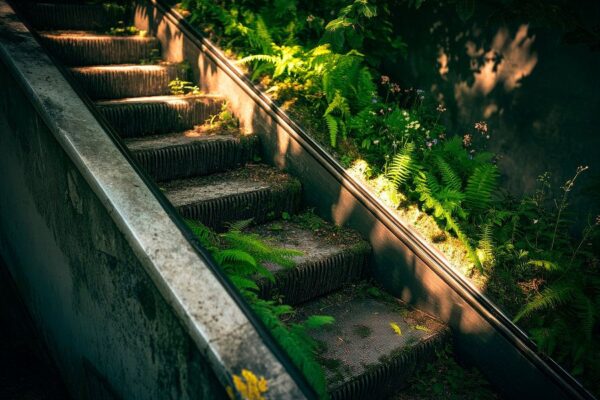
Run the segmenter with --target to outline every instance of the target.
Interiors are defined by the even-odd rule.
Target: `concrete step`
[[[73,2],[64,4],[48,2],[23,2],[21,5],[29,22],[37,29],[50,30],[60,29],[69,30],[90,30],[101,31],[117,25],[117,21],[124,21],[127,17],[125,7],[112,4],[80,4]]]
[[[168,95],[170,92],[168,83],[178,77],[178,66],[172,64],[150,65],[119,64],[117,65],[102,65],[71,68],[72,73],[91,99],[115,99],[135,97]]]
[[[41,32],[40,34],[47,48],[63,63],[70,66],[83,66],[113,64],[135,64],[147,59],[154,55],[160,55],[160,43],[156,37],[143,37],[138,35],[126,36],[116,36],[101,34],[85,31],[55,31],[51,32]]]
[[[335,227],[312,214],[308,213],[292,219],[293,221],[276,221],[251,228],[248,232],[257,234],[276,246],[301,251],[302,255],[293,258],[296,264],[293,268],[287,268],[274,264],[266,263],[266,267],[275,275],[275,283],[264,279],[259,280],[260,296],[267,299],[276,296],[282,296],[282,302],[286,304],[295,305],[318,297],[338,289],[344,285],[360,279],[366,267],[371,250],[371,246],[352,230]],[[309,218],[310,224],[306,223]]]
[[[249,164],[242,169],[196,178],[171,181],[160,185],[167,197],[185,218],[197,220],[209,227],[221,231],[225,229],[229,223],[252,218],[256,223],[260,223],[277,218],[284,212],[292,214],[298,210],[301,199],[301,186],[297,180],[273,168],[261,165]]]
[[[258,153],[258,135],[206,134],[198,130],[192,130],[178,133],[125,140],[127,145],[137,162],[143,167],[145,171],[157,181],[163,181],[210,174],[236,168],[252,160]]]
[[[107,119],[122,137],[127,138],[182,131],[186,130],[203,123],[209,118],[219,112],[224,101],[222,97],[214,95],[191,95],[189,96],[160,96],[137,98],[131,98],[107,101],[100,101],[96,103],[100,111]]]
[[[330,326],[312,333],[312,337],[322,344],[320,358],[325,370],[330,392],[332,399],[369,399],[382,398],[394,391],[406,386],[408,378],[419,368],[435,359],[436,350],[441,350],[449,338],[449,331],[442,323],[419,311],[409,308],[401,302],[386,295],[378,289],[364,285],[360,285],[332,294],[298,308],[294,319],[302,320],[311,315],[328,315],[335,318],[335,322]],[[373,296],[373,291],[379,293]],[[400,330],[395,330],[393,325]]]

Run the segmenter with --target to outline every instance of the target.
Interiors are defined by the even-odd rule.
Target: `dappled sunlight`
[[[184,61],[183,44],[184,38],[182,33],[172,24],[165,20],[155,7],[146,7],[139,5],[135,7],[134,16],[134,24],[137,29],[149,32],[160,40],[161,44],[162,57],[169,62],[178,63]]]
[[[502,86],[506,92],[510,92],[519,87],[523,78],[529,76],[538,62],[537,54],[533,51],[532,46],[535,41],[535,36],[528,36],[528,25],[522,24],[512,38],[507,27],[501,27],[493,38],[490,49],[486,51],[471,41],[467,42],[465,52],[471,59],[471,69],[473,73],[473,82],[462,81],[454,85],[454,94],[458,105],[463,110],[472,106],[471,102],[475,99],[487,96],[498,86]],[[484,113],[487,119],[498,110],[497,106],[491,104],[486,106]]]
[[[438,62],[439,67],[438,71],[440,75],[443,79],[446,79],[449,71],[449,58],[448,56],[442,47],[439,48],[437,63]]]

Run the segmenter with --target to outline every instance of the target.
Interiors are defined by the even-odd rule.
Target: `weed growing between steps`
[[[177,77],[173,80],[168,83],[168,87],[172,95],[198,95],[202,94],[202,93],[199,87],[188,80],[191,75],[191,67],[187,61],[185,61],[178,64],[177,69]]]
[[[484,121],[475,122],[470,132],[451,133],[439,122],[446,109],[420,90],[402,88],[380,71],[384,62],[390,65],[401,62],[409,49],[394,30],[393,14],[408,8],[419,8],[422,1],[327,0],[318,2],[276,1],[184,0],[179,7],[185,16],[230,56],[237,58],[253,80],[294,117],[356,176],[370,186],[381,199],[443,252],[454,266],[468,277],[529,332],[543,351],[560,361],[598,393],[600,388],[594,377],[600,375],[600,278],[598,217],[591,217],[583,232],[574,232],[568,199],[575,183],[588,167],[583,167],[561,188],[550,188],[547,174],[540,175],[538,190],[532,195],[516,198],[504,191],[496,165],[497,157],[486,151],[488,141],[493,139],[493,132]],[[460,18],[468,18],[473,14],[458,6]]]
[[[296,251],[275,247],[260,239],[258,235],[244,233],[243,229],[249,225],[250,221],[243,221],[232,225],[226,233],[217,234],[196,221],[186,221],[192,231],[241,293],[294,363],[302,372],[321,398],[328,398],[327,387],[323,370],[316,358],[317,344],[308,334],[308,330],[319,329],[334,321],[330,316],[314,315],[301,322],[284,324],[283,319],[294,312],[293,308],[273,300],[261,300],[256,293],[260,290],[255,282],[258,275],[273,281],[275,277],[264,267],[263,262],[275,263],[284,267],[292,267],[294,263],[291,258],[300,254]]]

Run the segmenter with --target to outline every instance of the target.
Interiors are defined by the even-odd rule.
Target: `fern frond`
[[[527,265],[531,265],[540,268],[544,269],[548,271],[557,271],[561,269],[560,265],[557,263],[552,261],[546,260],[531,260],[527,262]]]
[[[387,177],[398,187],[406,183],[414,171],[413,168],[413,161],[415,146],[413,142],[407,142],[392,159],[387,169]]]
[[[469,239],[453,216],[451,211],[446,208],[447,207],[436,198],[435,193],[439,193],[441,190],[440,186],[435,177],[430,173],[424,171],[420,171],[415,180],[416,184],[416,191],[419,195],[424,207],[432,211],[435,217],[445,221],[447,230],[455,233],[457,237],[464,245],[470,258],[479,272],[483,274],[483,267],[479,258],[475,250],[472,246]]]
[[[256,31],[257,42],[255,45],[259,45],[263,52],[268,53],[271,51],[274,42],[263,18],[259,15],[257,18],[255,31]]]
[[[465,199],[466,203],[471,209],[480,210],[487,208],[491,202],[493,193],[497,190],[497,184],[496,182],[498,175],[497,167],[492,164],[484,164],[475,168],[473,173],[468,180],[465,191],[466,198]]]
[[[341,95],[341,93],[337,90],[334,96],[324,113],[324,116],[334,113],[335,111],[339,111],[339,114],[343,119],[351,114],[347,99]]]
[[[211,251],[215,249],[218,243],[218,236],[211,230],[200,222],[192,220],[186,220],[185,222],[189,227],[192,232],[198,239],[202,245],[204,247],[208,250]]]
[[[330,114],[328,114],[324,116],[325,121],[328,129],[330,141],[331,146],[335,148],[337,144],[338,128],[337,118]]]
[[[230,223],[228,227],[228,231],[233,232],[241,232],[247,228],[252,224],[253,220],[253,218],[249,218],[249,219],[237,221],[233,223]]]
[[[234,285],[241,291],[243,292],[244,291],[249,290],[257,292],[260,290],[259,289],[256,283],[252,280],[235,275],[232,275],[228,277]]]
[[[549,286],[537,295],[536,295],[534,299],[523,307],[518,313],[514,319],[514,322],[517,322],[523,318],[529,316],[535,312],[551,309],[554,309],[560,305],[569,301],[573,298],[576,287],[568,284],[561,284],[560,283]]]
[[[482,226],[480,238],[479,243],[479,248],[482,252],[486,260],[494,260],[494,248],[493,231],[493,227],[491,223],[487,223]]]
[[[447,187],[453,190],[458,191],[462,190],[462,181],[459,176],[445,159],[438,155],[434,157],[434,161],[442,179],[443,184]]]
[[[262,62],[269,63],[275,65],[276,65],[280,62],[280,58],[276,56],[264,54],[253,54],[255,55],[250,55],[242,58],[236,61],[236,63],[242,64],[246,64],[257,61]]]
[[[226,241],[229,247],[243,250],[252,255],[259,262],[270,262],[285,267],[291,267],[295,265],[293,258],[302,254],[300,251],[277,247],[261,239],[258,235],[231,231],[221,235]]]

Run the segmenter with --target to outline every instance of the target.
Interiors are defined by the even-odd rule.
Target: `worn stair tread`
[[[359,285],[339,291],[298,308],[294,319],[302,320],[311,315],[328,315],[335,318],[335,322],[331,325],[311,333],[312,337],[322,344],[321,362],[325,370],[331,397],[335,399],[375,398],[405,386],[408,379],[416,369],[434,358],[436,349],[441,349],[448,337],[448,330],[446,326],[424,313],[416,310],[372,287]],[[394,323],[400,330],[400,334],[392,327]]]
[[[124,141],[136,160],[148,174],[158,181],[170,180],[210,174],[238,167],[252,160],[258,153],[258,135],[222,134],[208,134],[200,129],[181,132],[130,139]]]
[[[293,257],[295,267],[289,268],[266,262],[265,266],[274,274],[275,283],[265,280],[260,280],[261,297],[269,298],[275,295],[280,295],[284,304],[298,304],[326,294],[360,278],[366,266],[371,249],[369,244],[361,238],[357,232],[349,229],[336,227],[309,213],[299,217],[292,221],[280,220],[250,228],[248,232],[256,234],[275,246],[300,251],[301,255]],[[310,217],[310,225],[307,223]]]
[[[153,53],[159,53],[160,43],[156,37],[135,35],[123,36],[118,36],[87,31],[63,31],[44,31],[39,33],[49,50],[65,64],[75,66],[83,66],[109,64],[116,64],[139,63],[145,60],[149,60]]]
[[[108,28],[112,25],[116,25],[118,21],[123,20],[125,16],[122,8],[116,7],[106,7],[102,4],[84,4],[72,2],[63,4],[55,2],[26,2],[22,4],[29,20],[34,27],[41,29],[73,29],[100,30]]]
[[[183,131],[190,129],[197,125],[203,124],[206,120],[220,111],[225,99],[222,96],[215,94],[205,94],[201,95],[170,95],[135,97],[101,101],[95,102],[100,111],[114,127],[122,137],[128,138]]]
[[[168,95],[146,96],[140,96],[116,99],[102,100],[95,101],[96,105],[103,106],[113,106],[137,104],[184,104],[190,101],[206,99],[211,99],[223,101],[224,97],[217,94],[202,94],[198,95]]]
[[[214,229],[221,230],[225,228],[227,223],[252,218],[258,223],[273,219],[285,212],[295,213],[299,207],[301,186],[298,180],[274,168],[261,165],[249,164],[242,168],[222,173],[199,177],[165,182],[161,186],[167,197],[185,218],[197,220]]]
[[[170,93],[168,83],[177,78],[179,73],[177,64],[162,63],[154,65],[128,64],[96,65],[70,68],[71,72],[92,99],[115,99],[137,97],[149,97],[166,95]]]

